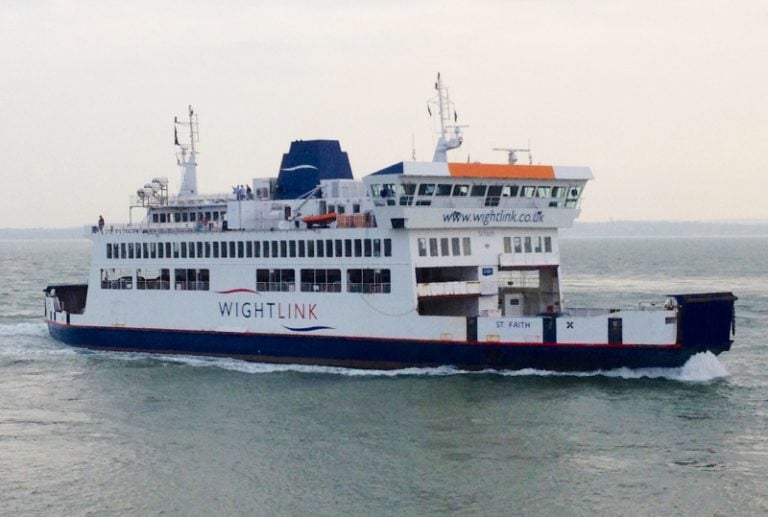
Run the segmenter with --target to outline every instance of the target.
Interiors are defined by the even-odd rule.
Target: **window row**
[[[127,268],[101,268],[101,288],[126,290],[133,289],[144,290],[210,291],[210,276],[209,269],[199,268],[178,268],[173,270],[173,281],[171,281],[171,270],[167,268],[142,268],[134,270]],[[353,268],[346,270],[346,292],[355,293],[391,293],[391,273],[389,269]],[[299,291],[310,292],[338,293],[342,292],[342,271],[338,269],[300,269],[298,278]],[[297,280],[296,269],[256,269],[256,291],[291,292],[296,291]]]
[[[160,212],[152,212],[152,223],[169,223],[174,222],[178,223],[185,222],[207,222],[223,220],[226,213],[225,211],[202,211],[198,212],[186,211],[177,211],[168,213]]]
[[[392,257],[392,239],[368,239],[336,239],[261,241],[220,241],[128,243],[106,243],[106,259],[143,259],[184,258],[297,258],[350,257]]]
[[[376,269],[355,268],[346,270],[346,292],[355,293],[391,293],[391,274],[389,269]],[[300,269],[299,274],[299,290],[305,292],[342,293],[342,271],[338,269]],[[292,292],[296,290],[296,269],[256,269],[256,291]]]
[[[543,185],[518,185],[514,184],[498,185],[475,184],[395,183],[375,184],[370,187],[373,198],[400,198],[400,204],[410,205],[415,201],[416,205],[430,206],[432,197],[466,197],[485,198],[484,206],[498,206],[501,199],[508,197],[541,198],[556,200],[554,206],[576,207],[581,192],[582,186]]]
[[[538,236],[534,237],[528,236],[522,237],[504,237],[503,241],[504,249],[504,253],[518,253],[552,253],[552,239],[549,235],[544,237]]]
[[[173,283],[171,282],[170,269],[164,268],[145,268],[136,270],[135,283],[136,289],[143,290],[170,290],[172,285],[175,290],[185,290],[208,291],[210,287],[210,277],[208,269],[198,269],[192,268],[174,269]],[[102,268],[101,273],[101,289],[133,289],[134,285],[133,270],[126,268]]]
[[[461,237],[463,238],[454,237],[450,238],[445,237],[441,238],[417,238],[418,252],[419,256],[467,256],[471,255],[471,242],[469,237]]]

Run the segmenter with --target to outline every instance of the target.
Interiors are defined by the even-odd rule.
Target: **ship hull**
[[[464,370],[509,370],[532,369],[554,371],[591,371],[621,368],[680,367],[695,353],[709,351],[716,355],[730,348],[730,342],[716,346],[696,347],[676,345],[627,345],[585,344],[573,345],[538,343],[505,343],[377,339],[324,336],[305,336],[126,328],[114,327],[76,326],[48,321],[50,336],[69,345],[96,350],[224,357],[267,363],[304,364],[369,369],[392,369],[449,366]]]

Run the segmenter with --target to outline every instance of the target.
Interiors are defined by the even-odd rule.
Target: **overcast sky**
[[[172,120],[192,104],[200,118],[199,191],[223,192],[254,177],[274,176],[291,139],[339,138],[357,178],[411,156],[413,140],[418,159],[431,160],[435,136],[426,108],[437,72],[441,71],[465,131],[465,146],[449,155],[451,161],[503,162],[507,157],[491,148],[532,145],[535,163],[591,166],[596,179],[587,187],[581,219],[698,220],[768,219],[768,2],[696,0],[532,0],[210,1],[0,0],[0,227],[54,227],[93,224],[100,213],[110,222],[128,221],[128,197],[152,177],[167,176],[177,190],[181,174],[175,165]]]

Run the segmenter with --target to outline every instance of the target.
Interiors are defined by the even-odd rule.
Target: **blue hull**
[[[468,370],[494,369],[513,370],[529,368],[554,371],[594,371],[620,368],[681,367],[693,354],[707,350],[717,355],[731,346],[707,347],[615,345],[567,345],[549,344],[427,341],[284,335],[274,335],[75,326],[48,321],[48,328],[52,337],[70,345],[92,349],[228,357],[259,362],[320,365],[375,369],[396,369],[410,367],[452,366]]]

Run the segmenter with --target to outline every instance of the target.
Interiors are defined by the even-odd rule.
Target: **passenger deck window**
[[[191,268],[187,269],[174,269],[174,287],[176,290],[191,291],[208,291],[210,287],[209,270],[207,269],[200,269]]]
[[[101,271],[101,289],[117,289],[124,290],[133,288],[133,271],[126,268],[103,268]]]
[[[269,291],[286,292],[295,290],[295,270],[291,269],[256,269],[256,287],[257,291]]]

